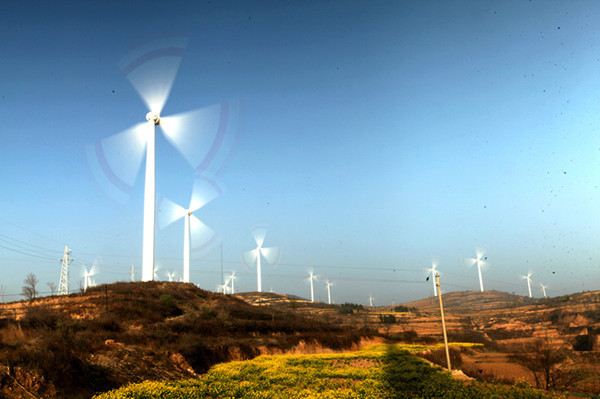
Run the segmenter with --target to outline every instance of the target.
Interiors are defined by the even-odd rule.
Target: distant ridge
[[[471,312],[477,308],[483,310],[494,310],[536,304],[536,299],[521,296],[499,291],[490,290],[482,292],[478,291],[460,291],[444,293],[442,298],[443,300],[444,308],[449,310]],[[424,311],[438,309],[439,303],[437,297],[431,297],[402,304],[402,305]]]

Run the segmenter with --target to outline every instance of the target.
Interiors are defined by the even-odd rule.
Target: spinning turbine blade
[[[209,248],[218,243],[219,239],[219,235],[213,230],[192,214],[190,217],[190,225],[191,233],[192,249],[195,251],[203,251]]]
[[[149,110],[160,114],[169,94],[176,75],[188,40],[184,38],[169,38],[152,41],[136,49],[119,61],[119,67],[136,90]]]
[[[201,172],[203,171],[216,172],[227,156],[232,146],[237,126],[237,116],[239,112],[239,103],[234,101],[211,105],[207,107],[161,118],[161,124],[165,137],[183,156],[191,166]]]
[[[185,216],[186,210],[181,206],[168,199],[169,198],[162,197],[159,202],[158,210],[159,208],[158,228],[162,229],[166,227]]]
[[[196,177],[193,188],[192,195],[190,203],[189,210],[193,212],[204,206],[217,197],[223,192],[218,185],[212,180],[205,177]]]
[[[267,231],[265,227],[257,227],[252,230],[252,234],[255,241],[258,247],[262,247],[263,244],[265,239],[266,233]]]
[[[254,250],[247,251],[242,253],[242,258],[245,264],[248,268],[253,268],[255,263],[256,263],[258,254],[258,250],[254,248]]]
[[[121,203],[125,203],[131,192],[132,187],[139,172],[144,154],[146,143],[147,123],[140,123],[122,132],[85,147],[85,157],[95,180],[109,197]]]
[[[272,265],[276,265],[276,264],[280,257],[281,252],[279,247],[271,247],[267,248],[261,248],[261,253],[267,262]]]

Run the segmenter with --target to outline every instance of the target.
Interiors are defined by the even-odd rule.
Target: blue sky
[[[325,279],[333,281],[333,301],[367,303],[371,293],[376,304],[406,301],[432,295],[424,273],[433,255],[439,259],[443,291],[478,289],[477,271],[464,266],[463,258],[474,256],[476,246],[485,246],[490,266],[483,274],[485,288],[527,294],[527,286],[519,276],[533,271],[534,295],[540,297],[539,283],[545,283],[551,296],[598,288],[600,257],[597,241],[600,236],[600,140],[598,136],[600,99],[599,3],[582,1],[436,2],[142,2],[59,3],[12,1],[5,5],[2,17],[0,108],[2,136],[0,175],[4,184],[0,226],[0,261],[6,295],[18,294],[27,273],[37,274],[43,292],[48,281],[59,282],[61,249],[68,243],[77,262],[72,265],[71,288],[78,290],[82,265],[101,260],[97,283],[128,279],[132,263],[141,277],[143,166],[125,203],[111,202],[91,175],[83,149],[143,121],[147,109],[117,62],[148,42],[180,36],[189,39],[162,115],[170,115],[224,102],[241,104],[231,119],[227,156],[214,178],[223,193],[194,214],[221,236],[225,269],[238,271],[237,288],[248,292],[257,286],[253,271],[242,263],[241,253],[255,247],[251,232],[255,225],[269,226],[264,246],[278,246],[283,254],[275,267],[263,266],[263,289],[309,297],[308,267],[321,277],[315,297],[326,300]],[[157,193],[183,205],[189,201],[195,171],[169,142],[157,134]],[[183,225],[181,221],[156,232],[156,255],[164,271],[181,269]],[[220,282],[220,246],[192,254],[192,281],[214,291]]]

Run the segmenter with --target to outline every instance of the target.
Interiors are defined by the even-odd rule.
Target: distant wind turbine
[[[476,248],[476,258],[467,258],[467,265],[470,266],[477,265],[480,287],[480,291],[482,292],[484,291],[482,277],[482,268],[489,264],[483,260],[488,258],[484,257],[486,250],[482,248]]]
[[[91,277],[97,274],[99,270],[99,262],[98,258],[96,258],[91,266],[89,272],[84,264],[82,274],[84,281],[84,291],[88,291],[86,290],[90,287],[96,286]]]
[[[545,285],[541,283],[540,282],[540,286],[543,292],[543,297],[546,298],[547,298],[547,296],[546,289],[549,287]]]
[[[261,227],[253,229],[252,233],[257,246],[255,249],[244,253],[244,260],[249,259],[249,263],[253,263],[256,262],[257,278],[257,291],[262,293],[261,260],[263,256],[268,263],[273,264],[277,261],[280,251],[278,247],[263,248],[263,244],[266,236],[266,228]]]
[[[174,279],[176,275],[176,272],[174,271],[167,271],[168,281],[171,282],[175,281]]]
[[[437,289],[435,281],[435,276],[437,272],[436,268],[438,267],[439,261],[437,258],[433,258],[432,257],[431,262],[432,267],[430,269],[426,269],[427,273],[431,273],[431,277],[433,285],[433,296],[437,296]]]
[[[86,154],[92,174],[96,180],[111,197],[123,202],[130,195],[145,153],[146,159],[144,197],[142,255],[142,281],[154,280],[155,275],[155,233],[156,177],[155,162],[156,126],[161,126],[165,137],[199,174],[210,169],[222,158],[229,134],[232,111],[227,103],[219,104],[171,116],[162,117],[161,113],[170,93],[187,41],[183,38],[171,38],[151,42],[133,51],[120,61],[119,66],[147,106],[146,122],[139,123],[120,133],[102,140],[86,148]]]
[[[317,278],[317,275],[315,275],[313,270],[310,270],[308,271],[309,275],[308,279],[310,284],[311,302],[314,302],[314,282]]]
[[[522,279],[526,279],[527,281],[528,290],[529,294],[529,297],[532,298],[531,284],[531,280],[530,278],[533,273],[531,272],[530,272],[525,276],[521,276]]]
[[[330,288],[333,284],[331,281],[330,283],[327,279],[326,283],[328,295],[328,304],[331,304],[331,292]]]
[[[204,177],[197,177],[194,181],[189,207],[186,209],[170,200],[165,198],[161,199],[159,207],[160,212],[159,221],[159,226],[163,228],[184,217],[183,265],[183,282],[190,283],[190,266],[191,236],[194,235],[194,241],[198,242],[202,242],[204,246],[209,246],[217,241],[218,235],[198,219],[193,213],[211,201],[219,195],[221,191],[214,181]]]
[[[229,283],[231,284],[230,289],[231,294],[235,294],[235,287],[234,283],[236,278],[236,272],[234,271],[232,271],[230,275],[229,277],[228,275],[228,280],[225,284]]]
[[[374,299],[370,293],[369,297],[369,301],[370,307],[373,307],[373,299]]]

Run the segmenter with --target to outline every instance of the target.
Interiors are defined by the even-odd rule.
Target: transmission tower
[[[58,260],[63,262],[62,263],[60,279],[58,291],[58,295],[69,295],[69,264],[71,260],[70,256],[71,252],[68,248],[68,245],[65,245],[64,255],[62,259]]]

